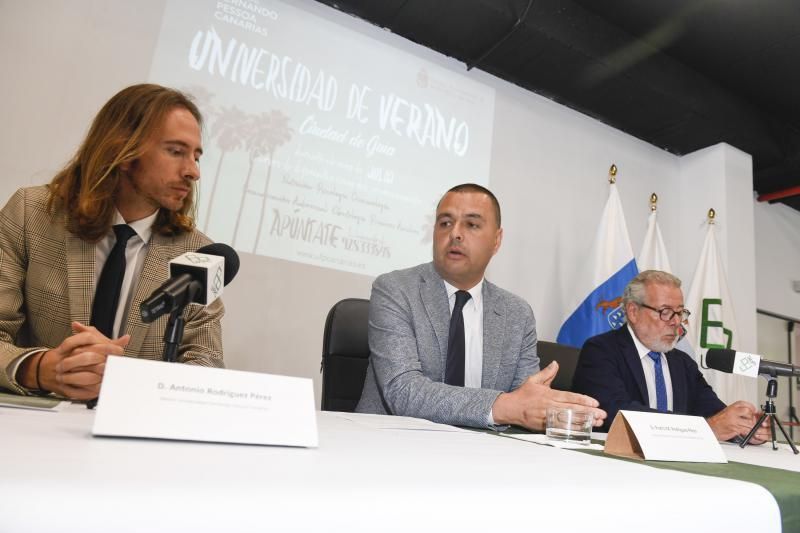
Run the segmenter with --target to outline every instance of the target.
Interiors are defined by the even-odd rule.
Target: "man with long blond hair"
[[[193,102],[180,92],[150,83],[124,88],[103,106],[74,157],[48,185],[19,189],[0,212],[0,387],[22,394],[51,393],[78,401],[97,398],[108,354],[160,359],[167,316],[145,325],[137,311],[141,302],[166,280],[168,260],[212,242],[194,227],[194,198],[201,147],[201,114]],[[191,303],[185,312],[186,328],[179,354],[181,362],[223,367],[220,319],[225,311],[219,300],[206,307]]]

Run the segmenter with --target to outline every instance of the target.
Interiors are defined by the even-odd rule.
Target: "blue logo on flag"
[[[611,329],[615,330],[621,328],[625,323],[625,316],[623,307],[620,305],[608,314],[608,323]]]

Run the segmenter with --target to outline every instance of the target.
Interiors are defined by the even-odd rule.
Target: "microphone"
[[[719,371],[752,377],[759,375],[765,375],[773,378],[781,376],[796,377],[800,376],[800,368],[791,364],[765,360],[759,355],[727,349],[719,349],[713,348],[708,350],[705,356],[706,367]]]
[[[221,296],[223,289],[237,274],[240,264],[238,255],[234,249],[224,243],[213,243],[200,248],[195,252],[186,252],[169,262],[170,278],[140,304],[140,312],[143,322],[151,323],[164,314],[171,313],[177,309],[181,309],[190,303],[198,303],[202,305],[208,305]]]

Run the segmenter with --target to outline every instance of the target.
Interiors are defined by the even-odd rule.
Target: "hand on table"
[[[718,413],[708,418],[707,421],[718,440],[726,441],[738,436],[745,437],[756,423],[761,414],[754,405],[744,401],[736,401]],[[771,439],[769,420],[765,419],[750,441],[751,444],[762,444]]]
[[[599,404],[595,399],[585,395],[552,389],[550,385],[558,372],[558,364],[554,361],[539,372],[531,376],[517,389],[509,393],[501,393],[496,399],[492,409],[492,414],[496,424],[513,424],[536,430],[545,430],[546,408],[551,407],[569,408],[594,412],[594,426],[601,426],[606,417],[606,412],[598,408]]]
[[[41,389],[75,400],[89,400],[97,397],[104,372],[107,355],[122,355],[130,339],[129,334],[116,339],[109,339],[95,328],[73,321],[72,326],[75,333],[65,339],[59,346],[40,354],[41,360],[35,364],[38,368],[38,382]]]

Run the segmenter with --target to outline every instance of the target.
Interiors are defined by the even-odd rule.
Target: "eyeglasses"
[[[670,308],[666,308],[658,309],[643,303],[638,303],[639,306],[652,310],[658,313],[659,316],[662,321],[668,322],[672,320],[674,316],[678,315],[681,322],[686,321],[691,314],[690,310],[684,309],[679,311],[675,311]]]

